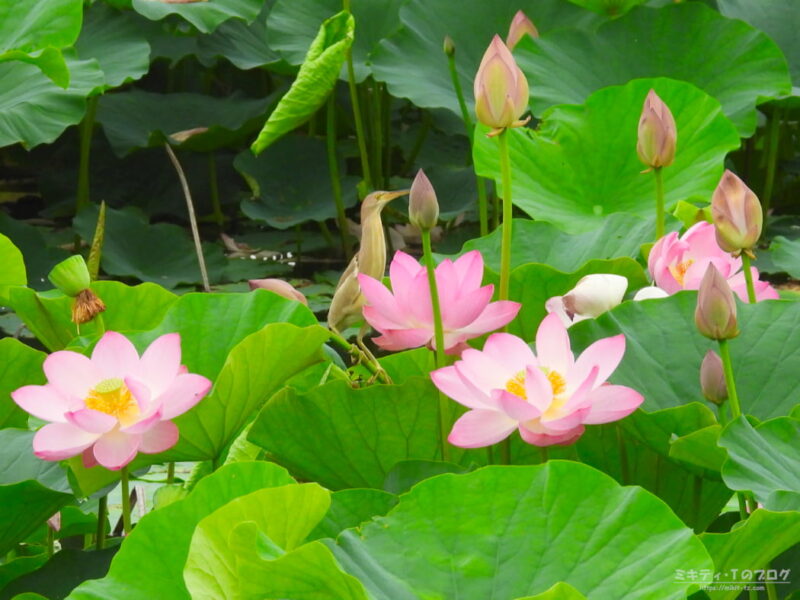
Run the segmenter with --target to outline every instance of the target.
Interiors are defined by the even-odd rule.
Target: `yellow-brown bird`
[[[394,192],[376,191],[368,195],[361,204],[361,241],[358,252],[353,257],[340,278],[334,293],[327,319],[329,328],[338,334],[344,329],[362,320],[362,307],[365,301],[358,280],[358,274],[364,274],[379,280],[383,277],[386,267],[386,241],[381,216],[382,209],[392,200],[408,194],[408,190]],[[367,352],[362,340],[367,328],[365,325],[358,334],[358,344]]]

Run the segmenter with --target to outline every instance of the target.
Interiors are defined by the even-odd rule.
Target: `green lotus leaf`
[[[182,2],[163,2],[159,0],[133,0],[131,4],[134,10],[151,20],[160,20],[174,14],[178,15],[190,23],[202,33],[209,33],[215,30],[221,23],[234,18],[250,22],[256,18],[264,0],[225,0]]]
[[[694,319],[696,292],[681,292],[668,298],[624,303],[596,319],[578,323],[569,330],[575,347],[585,347],[598,338],[625,333],[627,349],[621,364],[614,373],[615,383],[632,387],[644,395],[643,409],[650,411],[702,400],[699,381],[699,370],[702,359],[708,349],[716,349],[716,344],[697,333]],[[737,303],[740,336],[730,341],[730,349],[742,412],[763,419],[789,414],[797,403],[794,381],[790,374],[800,369],[800,343],[790,333],[800,326],[800,306],[793,301],[773,300],[750,305]],[[764,368],[763,356],[770,356],[770,368]]]
[[[354,21],[352,15],[343,11],[324,21],[309,48],[295,80],[269,117],[251,148],[254,154],[259,154],[281,137],[306,121],[321,107],[335,86],[338,76],[354,37]]]
[[[645,168],[637,156],[637,130],[642,104],[649,90],[653,88],[672,110],[677,125],[678,145],[674,163],[662,170],[665,192],[665,203],[668,211],[680,200],[697,197],[708,202],[722,174],[726,154],[740,145],[735,128],[723,113],[717,101],[689,83],[666,79],[645,79],[602,89],[591,94],[582,105],[555,106],[545,111],[538,129],[513,129],[508,132],[512,171],[512,196],[514,204],[536,219],[547,221],[570,234],[599,228],[607,216],[620,212],[631,213],[655,223],[655,181],[652,173],[641,173]],[[477,173],[501,183],[498,140],[477,134],[473,152]]]
[[[754,428],[743,416],[726,426],[717,443],[728,451],[728,457],[722,468],[722,478],[732,490],[752,492],[756,499],[768,509],[800,511],[800,444],[800,420],[784,417],[768,420]],[[774,494],[790,491],[794,496],[780,495],[780,506],[773,506]],[[786,506],[786,499],[792,500],[791,506]]]
[[[312,0],[301,4],[290,0],[276,0],[267,20],[267,29],[272,47],[291,65],[302,65],[308,47],[317,33],[319,23],[339,12],[342,8],[342,3],[338,0]],[[387,37],[400,27],[399,10],[405,0],[356,0],[351,3],[351,9],[355,22],[355,37],[352,47],[352,51],[355,81],[360,83],[370,75],[370,54],[381,40]],[[338,77],[347,79],[346,69],[342,68]]]
[[[45,384],[45,378],[41,368],[46,355],[24,344],[13,338],[0,339],[0,428],[11,427],[27,428],[28,414],[16,404],[10,397],[10,393],[23,386],[30,385]]]
[[[599,27],[595,35],[587,36],[583,32],[564,30],[546,33],[537,40],[524,39],[514,51],[520,66],[533,84],[530,88],[533,111],[538,117],[554,104],[580,104],[593,92],[607,86],[623,84],[637,77],[667,77],[692,83],[719,101],[725,114],[734,122],[741,136],[749,136],[756,128],[756,104],[790,93],[791,85],[786,60],[778,46],[769,37],[743,22],[726,18],[701,3],[689,2],[656,8],[638,7],[622,17]],[[563,65],[569,65],[568,73]]]
[[[535,23],[539,31],[543,32],[562,27],[576,28],[584,32],[590,29],[602,19],[596,14],[561,0],[463,0],[457,2],[431,2],[427,0],[412,0],[403,4],[400,10],[401,30],[381,41],[370,57],[373,76],[378,80],[385,82],[390,93],[397,98],[408,98],[418,107],[448,109],[460,117],[460,111],[443,46],[445,36],[449,35],[454,42],[456,68],[469,110],[474,106],[472,84],[483,55],[495,33],[505,37],[514,13],[522,9]]]
[[[22,253],[20,251],[9,238],[4,235],[0,234],[0,264],[3,264],[3,269],[0,273],[0,302],[7,302],[7,291],[4,289],[8,286],[23,286],[27,284],[27,275]]]
[[[293,483],[287,472],[275,464],[264,462],[240,462],[224,466],[198,482],[195,488],[183,499],[145,515],[124,543],[105,577],[84,582],[68,596],[69,600],[150,600],[163,597],[172,600],[190,600],[190,595],[185,586],[182,574],[195,528],[201,520],[234,499],[262,489],[282,486]]]

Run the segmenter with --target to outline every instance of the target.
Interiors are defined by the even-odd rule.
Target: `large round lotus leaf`
[[[69,85],[70,77],[69,70],[59,49],[73,44],[81,28],[82,10],[82,0],[0,0],[0,62],[13,61],[20,61],[36,65],[48,77],[59,86],[65,88]]]
[[[800,14],[797,3],[793,0],[761,0],[754,2],[747,0],[717,0],[717,5],[720,12],[730,18],[743,20],[757,29],[765,33],[780,46],[788,62],[794,86],[800,86],[800,37],[798,33],[800,29]]]
[[[668,298],[625,303],[595,319],[578,323],[570,329],[570,335],[576,347],[586,347],[596,339],[622,333],[626,336],[627,350],[621,363],[614,373],[614,383],[631,386],[645,396],[643,409],[650,411],[702,400],[699,384],[699,370],[702,359],[708,349],[716,349],[717,344],[698,333],[694,321],[696,292],[682,292]],[[737,303],[740,336],[729,342],[742,412],[763,419],[789,414],[798,402],[794,374],[800,370],[800,338],[793,334],[800,325],[800,303],[782,300],[770,300],[751,305]]]
[[[190,596],[185,586],[182,575],[194,530],[202,519],[236,498],[263,489],[295,483],[285,470],[273,463],[252,461],[226,465],[201,480],[193,490],[183,499],[144,516],[124,543],[104,579],[85,581],[67,597],[71,600],[151,600],[155,598],[168,598],[172,600],[189,600]]]
[[[98,106],[97,118],[117,156],[124,156],[136,149],[153,146],[163,146],[166,140],[191,150],[206,151],[239,142],[260,125],[270,100],[249,98],[237,93],[225,98],[219,98],[193,93],[162,94],[137,90],[132,91],[102,96]]]
[[[105,87],[113,88],[134,80],[138,80],[148,72],[150,64],[150,46],[144,36],[138,15],[130,12],[123,13],[115,10],[102,3],[97,3],[87,8],[80,36],[75,45],[79,55],[83,58],[97,60],[104,75]]]
[[[681,199],[698,198],[708,201],[723,172],[725,155],[740,145],[734,125],[723,114],[717,101],[692,85],[684,82],[660,78],[631,81],[623,86],[605,88],[594,93],[581,105],[557,106],[545,111],[538,129],[521,128],[508,131],[512,170],[512,201],[534,218],[550,222],[570,233],[599,228],[608,214],[626,211],[655,222],[655,182],[653,173],[641,173],[646,168],[637,157],[637,129],[643,101],[652,87],[671,109],[676,121],[678,141],[674,164],[662,170],[667,211]],[[479,174],[500,181],[498,140],[476,134],[474,150],[475,167]]]
[[[601,26],[595,35],[588,36],[583,32],[563,30],[546,34],[537,40],[524,39],[515,51],[520,66],[528,76],[534,113],[541,116],[548,107],[558,104],[583,102],[594,90],[642,77],[669,77],[690,82],[719,100],[725,113],[736,125],[741,136],[749,136],[756,127],[755,104],[789,93],[791,86],[786,60],[777,45],[766,35],[739,21],[726,18],[698,2],[687,2],[657,9],[638,7],[619,19]]]
[[[428,108],[446,108],[461,116],[450,74],[447,58],[443,51],[443,39],[448,35],[453,39],[456,49],[455,58],[457,70],[468,107],[473,107],[472,83],[483,55],[495,33],[505,38],[512,18],[520,8],[533,20],[541,33],[559,27],[576,27],[586,31],[601,19],[598,15],[561,0],[460,0],[456,2],[448,0],[412,0],[401,7],[400,14],[403,28],[379,44],[372,54],[372,71],[375,78],[386,83],[393,96],[410,99],[417,106]]]
[[[7,236],[0,234],[0,264],[3,264],[3,269],[0,273],[0,301],[4,301],[6,297],[6,293],[5,287],[13,285],[18,286],[24,286],[27,282],[26,270],[22,253]]]
[[[239,69],[246,70],[267,65],[274,65],[280,62],[280,58],[270,45],[270,35],[267,30],[267,23],[273,1],[268,0],[264,5],[256,20],[249,24],[239,20],[230,20],[224,23],[213,33],[196,38],[197,43],[196,54],[199,60],[206,66],[213,66],[217,57],[224,57]]]
[[[132,7],[139,13],[152,20],[159,20],[173,14],[179,15],[203,33],[209,33],[228,19],[235,18],[250,22],[256,18],[264,0],[233,0],[193,1],[167,2],[148,0],[132,0]]]
[[[752,492],[756,499],[768,509],[783,510],[800,510],[800,420],[789,417],[776,418],[753,427],[745,418],[741,417],[726,427],[719,439],[719,445],[728,450],[728,458],[723,466],[722,475],[725,482],[732,490]],[[780,506],[773,505],[775,501],[780,501]]]
[[[577,5],[610,17],[618,17],[626,13],[636,6],[643,4],[648,0],[568,0]]]
[[[615,213],[602,220],[597,228],[578,234],[568,234],[549,223],[524,219],[514,219],[512,223],[512,245],[511,264],[512,270],[527,263],[541,263],[562,271],[576,271],[592,259],[611,259],[621,257],[637,258],[641,253],[641,245],[653,241],[653,225],[649,220],[623,213]],[[459,254],[478,249],[482,254],[486,268],[500,272],[501,229],[499,228],[486,236],[467,241]]]
[[[10,62],[0,63],[0,147],[20,143],[29,148],[40,144],[52,142],[69,126],[79,123],[84,116],[87,96],[103,85],[103,74],[96,59],[80,61],[72,53],[63,53],[70,72],[69,88],[62,89],[41,72],[37,66],[21,62]]]
[[[28,420],[28,414],[11,399],[10,393],[23,386],[28,385],[45,384],[45,379],[42,369],[42,365],[47,355],[26,345],[14,338],[2,338],[0,342],[0,428],[13,427],[27,428]]]
[[[303,63],[307,49],[323,21],[342,10],[342,2],[338,0],[307,0],[301,3],[294,0],[277,0],[267,19],[267,30],[272,48],[278,52],[290,64],[299,65]],[[371,53],[379,41],[387,37],[400,27],[398,12],[404,0],[352,0],[351,9],[355,22],[355,38],[352,48],[353,63],[356,81],[361,82],[371,73],[369,61]],[[340,77],[346,80],[347,74],[346,68],[341,70]]]
[[[249,151],[242,152],[235,159],[234,166],[249,183],[252,193],[250,198],[242,200],[241,209],[249,218],[267,222],[270,226],[280,229],[285,229],[310,220],[323,221],[336,216],[336,211],[330,173],[328,169],[325,145],[322,140],[294,135],[290,135],[279,140],[256,157]],[[348,208],[355,205],[357,197],[356,191],[357,177],[347,175],[341,179],[344,206]],[[344,172],[344,161],[339,159],[340,174]]]
[[[621,487],[605,474],[579,463],[555,460],[538,467],[487,467],[466,475],[447,474],[428,479],[400,497],[399,503],[390,513],[358,529],[344,531],[336,541],[328,541],[343,569],[361,580],[374,600],[415,600],[425,598],[461,598],[465,600],[510,599],[541,593],[562,580],[591,599],[683,599],[693,582],[674,583],[676,568],[712,569],[713,564],[702,544],[660,499],[637,487]]]

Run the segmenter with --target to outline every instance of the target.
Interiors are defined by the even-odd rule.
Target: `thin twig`
[[[176,156],[169,143],[165,143],[165,148],[174,167],[178,175],[186,201],[190,223],[203,283],[203,288],[206,293],[211,291],[204,257],[191,194],[185,174]]]

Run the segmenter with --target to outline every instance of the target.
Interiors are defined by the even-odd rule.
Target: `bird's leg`
[[[377,359],[369,349],[363,339],[369,329],[369,325],[365,323],[361,327],[357,335],[356,342],[358,347],[366,358],[371,362],[374,367],[374,373],[367,383],[373,383],[377,378],[381,378],[385,383],[389,384],[393,383],[389,375],[381,365]]]

